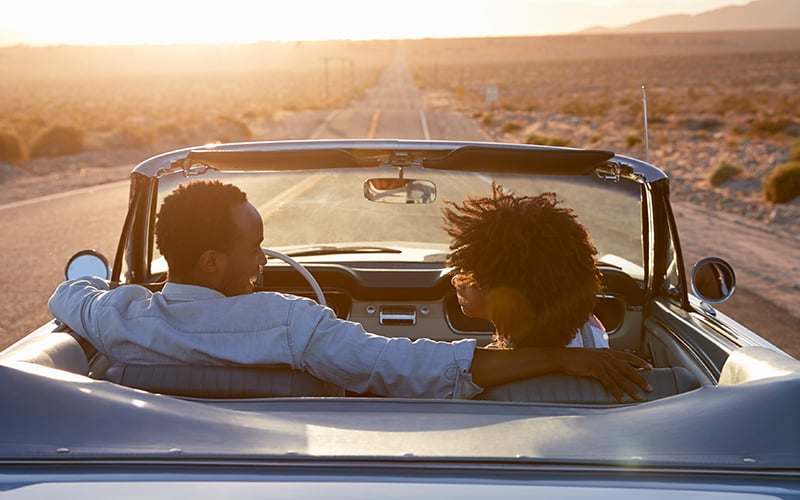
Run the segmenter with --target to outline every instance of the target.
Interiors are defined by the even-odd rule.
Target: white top
[[[358,393],[373,393],[392,397],[469,398],[482,391],[473,382],[469,372],[476,343],[472,338],[446,343],[425,339],[389,338],[367,333],[360,324],[336,318],[332,310],[306,298],[269,292],[262,292],[230,297],[204,287],[167,283],[161,292],[154,293],[139,285],[125,285],[110,291],[107,281],[97,278],[85,278],[62,283],[50,298],[49,307],[53,315],[91,343],[113,362],[142,364],[271,365],[287,365]]]
[[[606,348],[609,348],[608,335],[604,330],[594,324],[593,323],[593,319],[589,319],[581,328],[566,347]],[[600,324],[598,320],[596,324]]]

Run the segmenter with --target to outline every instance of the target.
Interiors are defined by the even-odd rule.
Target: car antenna
[[[643,106],[644,124],[645,137],[646,159],[647,162],[650,163],[649,148],[649,141],[648,120],[647,107],[646,86],[642,83]]]

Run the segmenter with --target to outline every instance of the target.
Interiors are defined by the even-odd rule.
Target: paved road
[[[64,264],[70,255],[82,248],[96,248],[111,258],[115,250],[127,203],[127,181],[47,198],[0,206],[0,250],[5,258],[0,266],[0,281],[4,286],[0,294],[0,349],[49,319],[45,301],[62,277]],[[715,254],[727,258],[737,267],[739,287],[733,301],[719,308],[796,356],[800,355],[800,341],[796,333],[800,324],[800,303],[796,287],[800,282],[800,242],[782,240],[731,217],[718,217],[692,205],[675,205],[688,267],[699,258]],[[398,58],[364,100],[346,109],[334,111],[322,119],[308,138],[323,139],[362,137],[372,138],[486,140],[487,136],[474,121],[455,113],[426,113],[418,90],[413,87],[402,57],[399,53]],[[752,245],[736,245],[737,239],[746,242],[759,241],[758,252],[752,252]],[[308,130],[307,122],[300,130]]]
[[[48,197],[0,206],[0,254],[4,257],[0,266],[0,319],[0,347],[4,347],[50,318],[45,303],[53,290],[62,279],[67,259],[79,249],[94,248],[110,257],[114,254],[127,207],[128,182],[126,181],[102,185],[69,193],[58,197]]]

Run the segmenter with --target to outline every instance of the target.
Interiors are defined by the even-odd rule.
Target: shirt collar
[[[167,282],[162,289],[162,294],[168,302],[180,302],[224,298],[225,295],[215,290],[201,286]]]

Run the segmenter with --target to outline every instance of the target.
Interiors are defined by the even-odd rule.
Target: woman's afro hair
[[[548,192],[533,196],[519,196],[503,190],[502,186],[492,184],[491,196],[470,196],[460,204],[447,200],[444,210],[445,230],[452,239],[447,263],[458,272],[470,275],[479,287],[486,292],[490,318],[494,322],[500,342],[518,346],[565,346],[593,312],[597,295],[601,290],[600,276],[596,263],[597,251],[586,228],[576,220],[576,215],[570,207],[560,207],[555,193]]]

